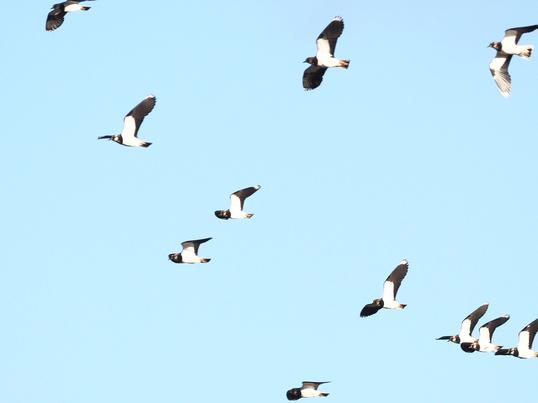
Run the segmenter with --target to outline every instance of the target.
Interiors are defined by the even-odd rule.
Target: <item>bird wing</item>
[[[48,14],[46,22],[46,31],[52,31],[58,28],[63,24],[66,13],[63,9],[52,9]]]
[[[510,319],[510,315],[504,315],[488,322],[481,326],[479,330],[479,344],[491,343],[492,338],[496,328],[500,326]]]
[[[318,87],[321,83],[323,79],[323,76],[328,68],[319,66],[314,65],[310,65],[304,72],[303,77],[303,88],[306,90],[312,90]]]
[[[505,49],[511,46],[515,46],[519,41],[522,35],[526,33],[529,33],[537,29],[538,29],[538,25],[532,25],[530,26],[510,28],[505,31],[505,35],[501,43]]]
[[[231,194],[230,199],[231,197],[231,203],[230,210],[242,211],[243,209],[245,199],[253,194],[262,187],[258,185],[257,186],[245,188],[237,191]]]
[[[156,97],[152,95],[147,97],[136,106],[125,116],[124,121],[124,126],[121,134],[123,138],[136,137],[139,129],[145,117],[152,111],[155,106],[156,102]]]
[[[317,55],[318,59],[322,58],[322,59],[335,56],[334,55],[337,40],[341,35],[343,31],[344,27],[343,19],[340,17],[335,17],[329,24],[321,33],[318,37],[316,42],[317,48]]]
[[[360,317],[368,317],[373,315],[379,311],[382,307],[379,306],[375,304],[371,303],[364,306],[360,313]]]
[[[198,254],[198,251],[200,244],[204,243],[212,239],[211,236],[210,238],[206,238],[197,240],[193,240],[185,241],[181,244],[183,248],[182,254],[187,253],[187,254],[191,254],[195,256]]]
[[[317,390],[318,387],[323,384],[328,383],[330,383],[327,381],[321,382],[303,381],[302,384],[302,389],[312,389]]]
[[[402,281],[405,277],[408,271],[408,264],[407,260],[402,260],[396,268],[392,272],[387,278],[384,284],[383,300],[387,301],[390,300],[394,301],[396,297],[397,293]]]
[[[460,335],[471,335],[479,319],[484,315],[488,308],[489,304],[486,303],[482,305],[466,317],[462,322],[460,331]]]
[[[509,96],[512,88],[511,79],[508,69],[512,56],[505,53],[501,51],[497,51],[496,57],[492,60],[489,66],[492,75],[498,87],[501,94],[505,97]]]
[[[517,349],[523,350],[532,349],[532,345],[537,331],[538,331],[538,319],[536,319],[520,331],[519,336],[518,345]]]

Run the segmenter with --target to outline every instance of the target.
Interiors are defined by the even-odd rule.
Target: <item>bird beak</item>
[[[112,140],[112,136],[108,135],[106,136],[102,136],[98,137],[98,140],[105,139]]]
[[[436,339],[437,340],[445,340],[449,341],[450,340],[450,336],[443,336]]]

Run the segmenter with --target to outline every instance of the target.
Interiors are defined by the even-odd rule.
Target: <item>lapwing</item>
[[[83,6],[79,4],[86,1],[95,1],[93,0],[70,0],[55,4],[52,6],[52,10],[48,14],[46,24],[46,31],[52,31],[58,28],[63,24],[65,15],[70,12],[79,11],[87,11],[92,7]]]
[[[454,336],[443,336],[436,339],[439,340],[446,340],[457,344],[464,343],[474,343],[479,341],[471,335],[478,321],[486,312],[488,308],[489,304],[485,303],[475,310],[465,318],[462,322],[459,334]],[[466,352],[474,352],[474,349],[466,349],[467,344],[462,347]]]
[[[185,241],[181,243],[183,250],[178,253],[172,253],[168,255],[169,260],[175,263],[186,263],[190,264],[199,263],[208,263],[211,259],[198,256],[198,250],[200,245],[212,239],[211,237],[202,239]]]
[[[235,192],[230,195],[230,208],[227,210],[218,210],[214,212],[215,216],[221,219],[233,219],[252,218],[254,214],[243,211],[245,199],[252,195],[262,187],[258,185],[256,186],[242,189]]]
[[[508,349],[499,349],[494,355],[511,355],[523,359],[538,357],[538,352],[532,351],[532,345],[536,334],[538,330],[538,318],[525,327],[519,332],[518,343],[517,347],[512,348]]]
[[[328,383],[328,381],[322,382],[302,381],[302,388],[294,388],[287,391],[286,395],[288,400],[297,400],[301,398],[318,397],[325,397],[329,395],[329,393],[318,391],[318,387],[323,384]]]
[[[408,271],[408,261],[404,259],[398,265],[387,278],[384,283],[383,294],[382,298],[373,300],[373,302],[364,306],[360,313],[360,317],[368,317],[378,312],[381,308],[390,309],[404,309],[407,304],[402,304],[396,301],[396,296],[399,288]]]
[[[312,90],[318,87],[323,80],[323,76],[328,68],[339,67],[346,69],[349,67],[350,61],[337,59],[334,55],[337,40],[342,34],[344,27],[344,23],[342,17],[335,17],[331,22],[321,33],[318,37],[316,42],[317,48],[317,52],[316,56],[307,58],[304,62],[311,64],[304,72],[303,77],[303,86],[305,90]]]
[[[109,135],[98,137],[98,139],[106,139],[111,140],[125,146],[136,147],[141,147],[145,148],[149,147],[152,143],[142,140],[137,137],[139,129],[144,119],[153,109],[156,103],[156,97],[152,95],[147,97],[136,106],[125,116],[123,129],[120,135]]]
[[[511,28],[506,30],[504,38],[501,42],[491,42],[489,46],[497,51],[496,55],[489,65],[490,71],[498,87],[501,94],[505,97],[509,96],[512,88],[511,79],[508,69],[511,60],[514,55],[526,58],[532,57],[533,45],[518,45],[519,40],[523,34],[531,32],[538,29],[538,25],[531,25],[531,26]]]
[[[495,332],[496,328],[502,325],[508,321],[510,317],[509,315],[504,315],[488,322],[481,326],[479,330],[479,337],[478,341],[472,343],[468,342],[464,342],[459,345],[464,351],[469,352],[475,351],[486,352],[496,352],[503,347],[492,343],[493,332]]]

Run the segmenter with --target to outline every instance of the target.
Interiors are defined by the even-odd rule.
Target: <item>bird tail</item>
[[[532,56],[533,46],[534,45],[528,45],[524,51],[522,52],[521,56],[524,58],[530,58]]]
[[[341,67],[345,69],[349,68],[350,60],[340,60],[339,63],[339,67]]]
[[[319,396],[322,397],[326,397],[330,394],[326,392],[325,392],[321,392]]]
[[[406,304],[400,304],[399,307],[399,309],[403,309],[408,305]]]
[[[252,213],[247,213],[246,218],[250,219],[251,218],[255,215]]]
[[[144,148],[145,148],[149,147],[152,143],[150,142],[143,142],[140,146]]]
[[[201,262],[202,263],[207,263],[211,261],[211,258],[203,258]]]
[[[80,9],[83,11],[87,11],[91,9],[92,8],[88,6],[84,6]]]

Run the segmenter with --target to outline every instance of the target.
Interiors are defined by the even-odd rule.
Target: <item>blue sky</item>
[[[285,402],[285,391],[305,380],[329,380],[327,403],[370,401],[385,402],[522,401],[535,381],[536,361],[463,353],[456,345],[434,341],[436,337],[457,332],[462,318],[485,301],[491,303],[485,321],[509,312],[511,319],[495,332],[496,342],[514,346],[520,329],[538,316],[535,260],[538,221],[536,103],[538,61],[512,60],[513,93],[510,99],[501,98],[487,68],[494,53],[486,45],[502,38],[505,28],[537,23],[538,4],[530,1],[506,1],[395,2],[322,1],[148,2],[99,0],[89,12],[68,15],[63,26],[52,34],[43,31],[50,2],[5,3],[2,45],[3,117],[1,236],[3,255],[0,286],[0,313],[4,323],[0,338],[0,400],[12,403]],[[352,60],[349,70],[328,71],[320,88],[305,94],[301,85],[304,58],[315,54],[315,38],[336,14],[343,16],[346,25],[335,55]],[[140,137],[154,143],[149,149],[128,149],[96,137],[121,132],[123,116],[149,93],[157,95],[157,106],[141,128]],[[402,258],[409,259],[410,271],[399,292],[399,301],[409,305],[403,312],[384,311],[368,319],[358,318],[362,305],[381,295],[383,280]],[[229,193],[257,183],[263,188],[246,202],[253,220],[219,221],[212,211],[227,207]],[[207,265],[174,265],[166,259],[186,239],[214,237],[200,248],[201,255],[214,259]],[[537,33],[524,36],[523,43],[538,43]]]

